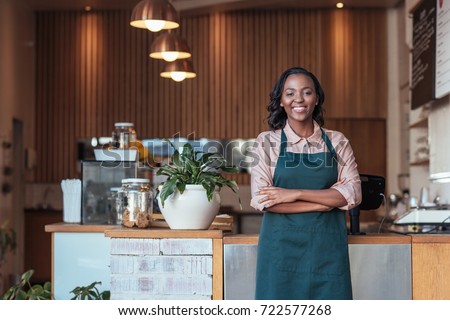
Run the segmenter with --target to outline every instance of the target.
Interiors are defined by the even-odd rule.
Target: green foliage
[[[7,290],[4,294],[0,296],[0,300],[52,300],[53,296],[51,292],[51,282],[45,282],[44,285],[36,284],[31,286],[30,279],[34,273],[34,269],[30,269],[22,274],[20,282]],[[71,291],[75,295],[70,300],[110,300],[110,291],[107,290],[100,292],[97,287],[102,282],[92,282],[89,286],[81,287],[77,287]]]
[[[94,282],[87,286],[77,287],[73,289],[70,293],[74,293],[74,297],[71,298],[71,300],[110,300],[110,291],[106,290],[101,292],[98,290],[97,285],[101,285],[101,282]]]
[[[160,197],[163,208],[165,200],[174,193],[177,188],[182,194],[188,184],[202,185],[206,190],[208,200],[211,201],[214,192],[216,188],[220,188],[224,186],[229,187],[233,192],[238,193],[238,187],[237,183],[222,176],[221,172],[238,173],[238,168],[227,164],[226,160],[218,153],[206,153],[202,151],[195,151],[191,144],[187,143],[183,146],[181,154],[177,149],[168,139],[163,139],[167,142],[174,148],[174,153],[172,159],[172,164],[168,165],[164,165],[157,171],[156,175],[163,175],[168,177],[166,181],[161,184]],[[238,197],[240,203],[240,198]]]
[[[30,279],[34,273],[34,269],[31,269],[22,274],[22,275],[19,283],[13,286],[6,291],[0,298],[0,300],[52,300],[51,286],[51,282],[47,282],[43,285],[37,284],[31,286]]]
[[[5,262],[6,258],[6,254],[9,252],[14,252],[16,248],[17,245],[16,240],[16,234],[14,229],[10,228],[8,228],[8,221],[4,221],[0,226],[0,267],[4,261]]]

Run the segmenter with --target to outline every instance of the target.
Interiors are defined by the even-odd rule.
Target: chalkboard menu
[[[435,72],[436,50],[436,0],[423,0],[415,9],[413,13],[413,42],[411,91],[412,89],[411,105],[413,109],[417,108],[431,101],[435,98]]]
[[[449,93],[450,93],[450,0],[438,0],[436,16],[436,60],[435,97],[440,98]]]

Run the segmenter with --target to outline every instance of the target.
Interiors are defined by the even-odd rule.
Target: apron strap
[[[337,157],[337,154],[330,140],[323,129],[324,128],[320,128],[322,132],[322,138],[326,144],[327,147],[332,154],[332,155],[335,160],[339,159]]]
[[[282,157],[284,157],[286,153],[287,139],[286,135],[284,131],[284,129],[282,129],[281,136],[280,154],[279,156]]]

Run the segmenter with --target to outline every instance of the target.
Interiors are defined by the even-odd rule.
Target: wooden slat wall
[[[365,146],[370,146],[372,135],[358,135],[359,130],[380,133],[379,140],[384,142],[387,93],[386,11],[380,10],[280,10],[276,11],[241,11],[182,18],[180,30],[173,30],[184,37],[193,51],[192,59],[197,72],[197,78],[177,83],[158,76],[165,63],[148,57],[150,46],[157,34],[129,26],[130,11],[111,11],[84,13],[72,12],[37,12],[36,146],[38,154],[38,167],[36,171],[36,182],[58,182],[62,179],[78,177],[76,140],[96,136],[110,136],[115,121],[134,121],[139,138],[171,137],[175,135],[218,139],[251,138],[267,128],[265,121],[268,96],[274,82],[283,70],[292,66],[303,66],[314,72],[321,80],[326,92],[326,123],[330,129],[338,129],[354,136],[352,143],[355,150],[362,150],[360,165],[381,174],[385,171],[385,148],[375,151],[376,156],[367,156]],[[237,183],[247,183],[245,178]]]

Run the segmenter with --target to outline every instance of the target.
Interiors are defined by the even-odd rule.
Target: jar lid
[[[123,179],[128,181],[125,182],[130,183],[150,183],[150,180],[145,178],[130,178],[128,179]],[[123,180],[122,181],[123,183]]]
[[[134,125],[134,123],[126,122],[118,122],[114,124],[117,127],[133,127]]]

